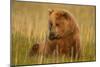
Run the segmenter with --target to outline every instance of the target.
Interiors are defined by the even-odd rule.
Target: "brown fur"
[[[39,52],[44,52],[45,50],[45,54],[48,55],[53,55],[51,54],[60,55],[64,55],[68,57],[79,58],[80,56],[80,35],[79,28],[73,16],[68,11],[58,10],[50,10],[49,13],[49,26],[50,34],[52,34],[54,35],[50,35],[49,38],[49,39],[43,47],[43,45],[41,46],[41,44],[37,44],[38,46],[37,50],[36,47],[35,49],[36,45],[33,45],[31,52],[35,54],[36,52],[40,53]],[[42,48],[40,47],[44,48],[44,51],[43,49],[40,51],[38,51]]]

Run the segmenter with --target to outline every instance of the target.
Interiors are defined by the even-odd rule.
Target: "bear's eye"
[[[50,26],[52,26],[52,23],[50,23]]]
[[[60,24],[56,24],[57,28],[59,25]]]
[[[52,26],[52,23],[49,19],[49,26]]]
[[[53,24],[51,23],[49,23],[49,27],[50,31]]]

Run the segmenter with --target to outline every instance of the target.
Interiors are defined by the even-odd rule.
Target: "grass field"
[[[34,3],[28,2],[30,3],[24,2],[14,2],[12,7],[11,22],[11,54],[11,64],[18,65],[38,64],[55,63],[73,62],[82,61],[95,61],[96,59],[96,31],[95,27],[96,23],[95,14],[95,6],[86,6],[72,5],[56,4]],[[78,22],[80,28],[81,44],[82,49],[82,54],[83,56],[78,60],[73,60],[70,58],[66,58],[63,56],[56,56],[58,57],[51,56],[47,58],[43,57],[39,56],[29,57],[29,52],[34,43],[39,42],[45,41],[46,35],[48,35],[48,10],[49,8],[56,9],[64,9],[69,11],[74,15]]]

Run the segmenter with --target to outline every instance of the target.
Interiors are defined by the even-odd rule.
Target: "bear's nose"
[[[53,40],[55,38],[55,34],[54,33],[50,33],[49,38],[51,40]]]
[[[54,33],[50,33],[50,36],[54,37],[56,35]]]

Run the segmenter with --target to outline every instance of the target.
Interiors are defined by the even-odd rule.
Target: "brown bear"
[[[81,52],[80,47],[80,34],[79,27],[75,19],[72,15],[72,14],[67,11],[61,10],[49,10],[49,17],[48,21],[49,25],[49,35],[48,39],[45,44],[44,46],[40,44],[37,44],[33,45],[31,52],[31,55],[37,53],[39,53],[44,52],[46,56],[47,55],[54,55],[52,54],[60,55],[64,55],[68,57],[77,58],[81,57],[80,56],[80,50]],[[42,47],[42,51],[41,49]]]

